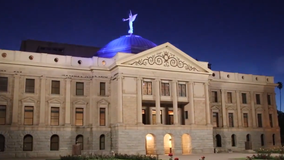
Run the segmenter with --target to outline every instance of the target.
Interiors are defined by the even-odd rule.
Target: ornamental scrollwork
[[[143,59],[140,59],[129,64],[132,65],[140,66],[144,65],[145,66],[149,64],[150,65],[154,65],[154,64],[158,65],[162,65],[165,67],[173,67],[184,68],[185,70],[194,71],[198,71],[198,69],[197,68],[190,65],[183,61],[179,58],[177,57],[173,54],[166,51],[164,52],[160,52],[154,55],[149,56]]]

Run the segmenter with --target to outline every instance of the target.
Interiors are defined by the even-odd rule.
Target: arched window
[[[0,152],[4,152],[5,148],[5,138],[1,133],[0,135]]]
[[[275,133],[274,135],[273,133],[272,138],[273,145],[275,145]]]
[[[246,141],[249,142],[250,140],[250,134],[247,134],[246,137]]]
[[[264,146],[264,134],[261,134],[260,139],[261,137],[261,146]]]
[[[105,150],[105,135],[101,135],[100,138],[100,150]]]
[[[23,151],[32,151],[33,149],[33,137],[30,135],[26,135],[25,137],[24,135],[23,144]]]
[[[83,144],[84,146],[83,141],[83,136],[82,135],[78,135],[76,138],[76,144],[80,144],[81,146],[81,150],[83,150]]]
[[[233,147],[236,146],[236,137],[234,133],[231,137],[231,144]]]
[[[218,133],[216,136],[216,146],[218,147],[222,147],[221,137]]]
[[[59,136],[57,135],[52,135],[50,139],[50,150],[53,151],[59,150]]]

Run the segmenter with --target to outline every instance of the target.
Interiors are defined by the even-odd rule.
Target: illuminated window
[[[8,77],[0,77],[0,92],[7,92],[8,90]]]
[[[6,123],[6,106],[4,105],[0,105],[0,125],[5,125]]]
[[[262,114],[257,114],[258,126],[259,127],[261,128],[262,126]]]
[[[161,85],[161,95],[164,96],[170,96],[170,84],[167,82],[162,82]]]
[[[256,104],[261,104],[260,99],[260,94],[256,94]]]
[[[174,115],[173,110],[169,110],[168,113],[169,119],[169,123],[170,125],[174,124]]]
[[[152,95],[152,82],[148,81],[144,81],[143,84],[143,95]]]
[[[156,124],[156,110],[154,109],[152,109],[152,124]],[[161,125],[163,123],[162,118],[162,110],[160,110],[160,119]]]
[[[76,95],[79,96],[83,96],[84,94],[84,82],[76,82]]]
[[[105,150],[105,135],[101,135],[100,138],[100,150]]]
[[[186,97],[186,84],[178,84],[178,89],[179,97]]]
[[[243,113],[243,123],[244,127],[248,127],[248,113]]]
[[[60,94],[60,81],[52,80],[51,89],[51,94]]]
[[[219,127],[219,117],[218,112],[213,112],[213,127]]]
[[[25,106],[24,109],[24,124],[27,125],[33,125],[33,119],[34,111],[33,106]]]
[[[1,133],[0,135],[0,152],[4,152],[5,150],[5,138]]]
[[[232,92],[227,92],[227,101],[228,103],[232,103]]]
[[[104,82],[100,82],[100,96],[105,96],[106,94],[106,83]]]
[[[105,123],[106,120],[106,116],[105,118],[106,115],[105,112],[105,108],[100,108],[100,126],[105,126],[106,125],[106,121]]]
[[[83,150],[84,143],[83,142],[83,136],[82,135],[78,135],[76,138],[76,144],[79,144],[81,146],[81,150]]]
[[[247,100],[246,93],[242,93],[241,96],[242,94],[242,102],[243,104],[247,104]]]
[[[60,125],[59,124],[59,107],[51,107],[51,111],[50,124],[54,126]]]
[[[218,96],[217,91],[212,91],[212,101],[214,102],[218,102]]]
[[[75,125],[80,126],[84,125],[83,124],[83,120],[84,116],[83,113],[83,108],[76,108],[75,117]]]
[[[25,93],[35,93],[35,79],[26,79],[25,88]]]
[[[50,150],[53,151],[59,150],[59,136],[57,135],[52,135],[50,141]]]
[[[234,127],[234,120],[233,113],[229,113],[229,127]]]
[[[33,137],[30,135],[26,135],[25,137],[24,135],[23,144],[23,151],[32,151],[33,149]]]

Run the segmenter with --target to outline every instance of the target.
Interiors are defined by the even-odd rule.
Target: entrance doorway
[[[183,134],[182,137],[182,154],[191,154],[192,151],[191,138],[189,134]]]
[[[166,134],[164,137],[164,153],[166,154],[173,153],[173,146],[174,142],[173,144],[173,138],[170,134]]]
[[[155,138],[153,134],[147,134],[145,138],[145,144],[146,154],[149,155],[154,155],[155,153]]]

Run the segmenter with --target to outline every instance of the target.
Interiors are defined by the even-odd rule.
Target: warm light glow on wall
[[[147,140],[152,140],[152,136],[151,135],[147,135],[146,139],[147,137]]]
[[[169,138],[169,147],[172,148],[172,140],[170,135]]]

